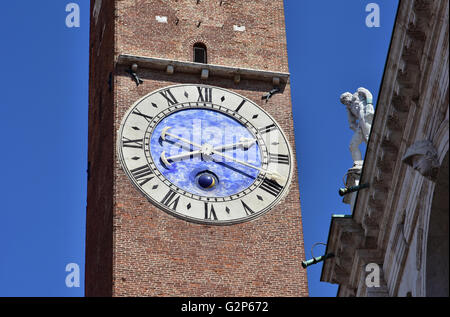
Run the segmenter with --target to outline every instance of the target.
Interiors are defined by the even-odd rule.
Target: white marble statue
[[[354,162],[354,166],[362,166],[363,161],[361,152],[358,146],[363,142],[368,142],[370,132],[374,113],[374,108],[372,102],[372,94],[366,89],[361,87],[353,94],[346,92],[341,95],[340,99],[341,103],[345,105],[347,109],[350,128],[355,132],[350,143],[350,151]]]

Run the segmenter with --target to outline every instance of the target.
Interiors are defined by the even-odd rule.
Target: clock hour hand
[[[223,157],[227,159],[238,163],[243,165],[260,171],[261,172],[265,174],[268,179],[273,180],[279,183],[285,182],[286,181],[285,177],[284,177],[275,171],[273,171],[265,170],[261,168],[248,163],[247,162],[236,159],[235,158],[224,154],[215,150],[212,150],[213,154],[215,154]]]

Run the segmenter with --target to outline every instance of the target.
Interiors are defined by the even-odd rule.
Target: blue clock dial
[[[185,191],[196,195],[208,197],[224,197],[234,195],[243,191],[254,183],[260,171],[256,168],[261,168],[261,150],[255,136],[240,122],[224,113],[215,110],[194,108],[176,111],[166,117],[157,124],[152,133],[150,141],[150,150],[153,161],[157,168],[164,177],[177,187]],[[242,161],[250,165],[244,165],[226,158],[231,157],[239,161]],[[227,157],[212,152],[217,151]]]
[[[286,137],[281,128],[267,112],[249,99],[223,88],[204,85],[183,84],[165,87],[150,93],[139,100],[125,113],[118,134],[118,158],[131,182],[151,203],[170,214],[189,221],[212,225],[228,225],[255,219],[271,209],[282,199],[287,192],[290,184],[293,167],[290,147]]]

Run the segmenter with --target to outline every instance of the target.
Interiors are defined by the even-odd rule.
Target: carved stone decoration
[[[394,92],[394,94],[392,98],[392,105],[398,112],[403,113],[408,112],[410,108],[411,104],[411,98],[409,97],[400,95]]]
[[[439,162],[437,152],[433,145],[430,141],[426,140],[422,140],[416,142],[409,147],[406,151],[405,155],[402,157],[402,161],[406,164],[412,167],[425,177],[429,178],[431,180],[435,180],[440,165]]]
[[[374,109],[372,103],[372,94],[366,89],[361,87],[353,94],[346,92],[340,96],[341,103],[345,105],[347,109],[349,125],[351,130],[355,132],[350,143],[350,150],[354,164],[354,166],[362,166],[362,157],[359,145],[363,142],[367,143],[370,134],[374,113]]]

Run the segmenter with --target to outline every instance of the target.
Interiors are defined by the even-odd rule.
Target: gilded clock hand
[[[285,182],[285,178],[281,175],[278,173],[274,171],[265,170],[261,168],[248,163],[244,161],[239,160],[232,157],[224,154],[213,149],[212,153],[223,157],[227,159],[238,163],[251,168],[258,170],[263,173],[265,174],[268,179],[273,180],[279,183],[281,182]]]
[[[166,155],[164,151],[162,152],[160,157],[162,162],[168,167],[171,167],[172,165],[169,161],[169,160],[173,161],[195,155],[202,154],[202,150],[195,150],[197,151],[193,151],[182,153],[177,155],[169,156],[171,157],[166,157]]]
[[[241,146],[245,148],[251,147],[257,140],[246,138],[241,138],[239,143],[226,145],[215,148],[208,144],[200,145],[190,141],[187,139],[167,132],[172,127],[165,127],[161,133],[161,138],[165,141],[167,136],[177,139],[183,142],[196,147],[200,148],[202,150],[193,151],[176,155],[167,158],[164,151],[161,155],[161,159],[164,164],[170,168],[171,164],[168,160],[173,160],[182,158],[197,154],[210,155],[212,154],[214,150],[221,151],[225,149]]]
[[[245,138],[241,138],[240,142],[236,144],[226,145],[221,147],[213,148],[211,145],[207,144],[200,145],[192,142],[186,139],[173,134],[166,132],[172,127],[165,127],[161,133],[161,137],[164,141],[167,136],[177,139],[183,142],[202,149],[198,151],[193,151],[185,153],[175,156],[167,158],[164,151],[161,155],[161,159],[164,164],[169,167],[172,165],[168,161],[169,159],[177,157],[177,158],[189,156],[194,154],[198,154],[209,155],[216,154],[230,160],[234,161],[243,165],[249,167],[256,169],[265,174],[267,178],[278,182],[282,182],[286,179],[275,171],[270,171],[262,169],[258,167],[243,161],[241,161],[227,155],[221,153],[220,151],[224,148],[232,147],[241,145],[245,147],[253,145],[256,140],[249,139]]]
[[[177,139],[195,147],[203,149],[204,153],[202,153],[208,155],[210,154],[204,152],[209,152],[209,151],[205,151],[205,146],[209,150],[210,150],[211,146],[206,144],[200,145],[192,142],[186,139],[173,134],[166,132],[172,127],[166,127],[162,130],[161,135],[161,139],[165,140],[167,135],[168,136]],[[255,144],[256,143],[256,139],[244,138],[245,137],[241,138],[239,143],[232,144],[215,147],[214,150],[221,151],[223,150],[241,146],[245,148],[249,148]]]
[[[255,139],[246,138],[242,137],[238,143],[225,145],[217,147],[214,147],[214,150],[218,151],[222,151],[225,150],[240,147],[244,147],[242,148],[247,149],[251,147],[255,144],[257,140]]]
[[[200,148],[202,148],[202,146],[195,143],[191,142],[190,141],[186,139],[173,134],[166,132],[172,127],[166,127],[162,130],[161,135],[162,140],[165,140],[167,135],[171,137],[179,140],[190,145]]]
[[[209,156],[214,153],[211,151],[222,151],[226,149],[237,147],[239,146],[248,147],[254,144],[255,140],[242,138],[240,142],[235,144],[231,144],[213,148],[211,145],[205,144],[202,145],[201,150],[190,151],[168,157],[166,157],[165,151],[162,152],[160,157],[162,162],[168,167],[170,167],[173,165],[169,161],[173,161],[196,155],[201,154]],[[164,135],[169,135],[166,131]]]
[[[207,155],[211,155],[213,149],[211,145],[207,144],[200,145],[192,142],[185,138],[183,138],[173,134],[166,132],[172,127],[166,127],[162,130],[161,134],[161,138],[166,141],[166,137],[169,136],[171,137],[179,140],[190,145],[200,148],[200,150],[192,151],[169,157],[166,157],[164,151],[161,155],[161,161],[169,168],[172,164],[168,161],[170,160],[182,158],[193,155],[200,154]]]

